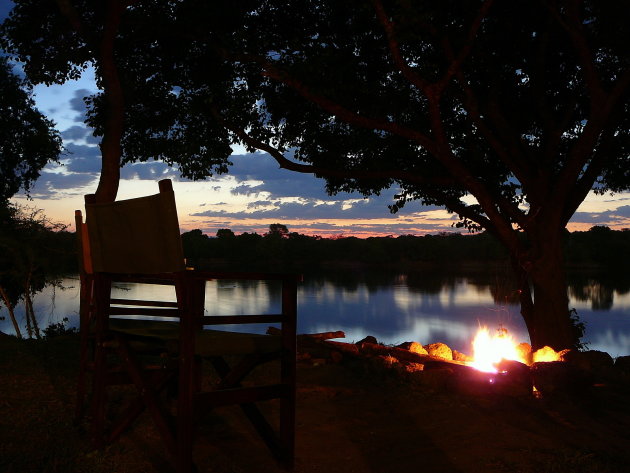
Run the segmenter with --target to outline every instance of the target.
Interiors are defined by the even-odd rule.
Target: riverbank
[[[297,473],[390,473],[418,470],[446,473],[509,472],[534,473],[617,473],[625,470],[630,461],[630,407],[627,393],[605,391],[586,392],[564,399],[519,399],[507,397],[468,396],[415,384],[372,365],[346,360],[336,363],[304,357],[298,364]],[[119,442],[101,451],[94,451],[82,430],[72,425],[78,344],[76,336],[58,337],[45,342],[19,341],[12,337],[0,336],[0,471],[8,473],[27,472],[130,473],[170,471],[158,437],[145,418]],[[247,424],[241,422],[239,412],[227,409],[212,413],[213,426],[201,432],[196,457],[200,472],[233,473],[270,473],[279,471],[262,444],[253,438]],[[237,420],[236,426],[226,421]]]

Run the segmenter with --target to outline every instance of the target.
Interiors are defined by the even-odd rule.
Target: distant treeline
[[[508,262],[507,252],[492,236],[486,233],[467,235],[456,233],[446,233],[437,235],[359,238],[353,237],[325,238],[290,232],[283,224],[272,224],[267,234],[245,233],[236,236],[230,229],[218,230],[216,237],[209,237],[198,230],[193,230],[182,235],[185,254],[190,264],[200,268],[245,267],[257,269],[279,268],[296,270],[315,269],[344,266],[372,266],[401,269],[412,269],[424,266],[447,266],[453,269],[501,264]],[[630,263],[630,230],[615,231],[603,226],[596,226],[585,232],[566,232],[565,247],[566,262],[569,267],[600,268],[620,268]]]
[[[436,235],[358,238],[354,237],[325,238],[289,232],[283,224],[273,224],[268,234],[246,233],[236,235],[229,229],[219,230],[216,236],[204,235],[200,229],[182,233],[184,252],[189,264],[199,268],[280,269],[300,270],[339,267],[368,266],[395,269],[410,269],[439,265],[448,269],[469,268],[508,263],[507,251],[488,233],[474,234],[444,233]],[[603,226],[596,226],[585,232],[565,232],[565,260],[569,268],[586,268],[625,269],[630,262],[630,230],[615,231]],[[16,247],[23,245],[28,248],[27,255],[34,260],[36,269],[57,275],[76,271],[78,267],[76,256],[76,235],[70,232],[40,229],[36,244],[29,238],[13,238],[13,252],[6,247],[6,231],[0,231],[0,243],[5,243],[1,256],[5,273],[10,267],[15,271],[16,263],[7,260],[19,258]]]

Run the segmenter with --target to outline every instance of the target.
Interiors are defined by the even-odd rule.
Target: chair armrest
[[[193,270],[189,270],[185,272],[186,277],[190,277],[196,279],[210,280],[217,279],[246,280],[278,280],[290,282],[303,282],[303,277],[301,274],[289,273],[257,272],[231,272],[215,271]]]
[[[117,282],[128,282],[148,284],[169,285],[175,285],[175,273],[140,274],[107,273],[100,273],[106,276]]]

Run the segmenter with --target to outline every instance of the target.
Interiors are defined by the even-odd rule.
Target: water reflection
[[[299,290],[299,331],[303,333],[344,330],[348,341],[356,341],[371,334],[387,345],[411,340],[423,343],[443,342],[460,351],[470,352],[470,343],[478,327],[486,324],[491,330],[503,325],[520,341],[529,341],[519,310],[515,286],[506,274],[443,274],[434,272],[399,274],[374,271],[307,275]],[[608,277],[577,275],[569,279],[570,302],[587,326],[585,338],[590,348],[606,351],[614,356],[630,354],[630,285],[628,276]],[[209,281],[206,287],[206,314],[241,314],[274,313],[280,311],[280,287],[278,283],[262,281]],[[66,278],[63,284],[69,289],[56,291],[53,300],[49,290],[35,296],[35,309],[42,327],[68,316],[71,326],[76,326],[78,318],[78,279]],[[114,295],[133,298],[167,300],[173,297],[173,288],[125,284],[115,288]],[[13,333],[9,318],[0,322],[0,331]],[[259,325],[255,330],[262,332],[267,328]],[[18,310],[18,316],[23,318],[23,313]]]

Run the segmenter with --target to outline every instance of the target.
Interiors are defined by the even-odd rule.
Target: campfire
[[[489,329],[485,327],[480,328],[475,337],[472,343],[473,351],[472,360],[466,362],[466,364],[475,368],[480,371],[491,373],[495,373],[499,372],[499,366],[503,360],[510,361],[517,361],[525,364],[529,366],[536,362],[548,362],[561,360],[561,354],[549,347],[544,347],[532,353],[529,344],[525,343],[517,344],[504,326],[499,326],[495,334],[491,335]]]
[[[423,345],[418,342],[405,342],[395,346],[379,343],[372,335],[354,343],[332,341],[346,336],[342,331],[298,335],[299,361],[312,364],[343,363],[346,359],[368,364],[374,369],[391,371],[411,382],[437,389],[442,389],[475,395],[533,396],[539,397],[561,393],[584,393],[591,389],[606,386],[630,386],[630,356],[621,356],[615,360],[607,353],[594,350],[565,350],[558,352],[547,346],[534,352],[528,343],[515,341],[506,328],[500,326],[494,334],[486,327],[481,327],[472,342],[470,355],[459,352],[440,342]]]

